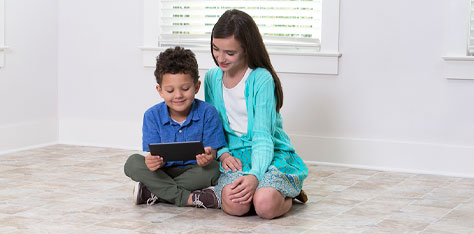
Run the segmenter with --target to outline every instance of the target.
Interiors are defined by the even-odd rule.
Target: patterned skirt
[[[295,197],[299,195],[303,185],[303,180],[308,176],[308,168],[297,154],[293,152],[279,151],[275,151],[274,157],[268,169],[265,173],[257,188],[257,189],[265,187],[271,187],[277,190],[285,197]],[[239,150],[234,150],[230,152],[231,155],[241,160],[243,166],[242,171],[236,171],[238,172],[224,170],[221,165],[220,168],[221,174],[219,178],[218,183],[215,187],[216,194],[219,200],[219,205],[221,202],[222,189],[227,185],[232,183],[236,179],[246,174],[251,168],[251,156],[252,152],[251,149],[241,149]]]

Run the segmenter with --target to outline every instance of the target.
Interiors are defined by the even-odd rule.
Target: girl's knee
[[[228,201],[222,200],[222,210],[226,213],[230,215],[237,216],[242,216],[248,213],[250,209],[251,205],[250,203],[246,204],[242,204],[231,202],[233,201]]]
[[[240,216],[244,215],[249,212],[251,205],[250,203],[246,204],[241,204],[232,202],[229,198],[228,196],[229,192],[228,186],[225,186],[222,192],[221,198],[222,206],[222,210],[228,214],[231,215],[236,216]]]
[[[282,196],[280,192],[275,189],[271,188],[262,188],[258,190],[254,195],[253,202],[257,215],[265,219],[272,219],[279,216],[279,210],[284,201],[284,197]]]

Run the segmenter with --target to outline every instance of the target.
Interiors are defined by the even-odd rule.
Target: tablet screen
[[[183,142],[161,143],[155,143],[149,144],[149,147],[151,155],[158,155],[162,157],[164,161],[183,161],[196,160],[196,155],[204,153],[204,148],[202,142],[198,141],[191,141],[189,142]]]

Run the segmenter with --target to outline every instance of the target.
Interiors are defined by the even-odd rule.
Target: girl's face
[[[238,71],[241,69],[245,69],[248,67],[248,63],[246,59],[245,53],[241,46],[240,42],[236,41],[234,37],[235,36],[231,36],[226,38],[213,38],[212,49],[213,55],[219,66],[224,72],[228,72],[233,73]]]

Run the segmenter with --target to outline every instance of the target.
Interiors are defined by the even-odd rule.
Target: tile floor
[[[137,206],[132,204],[131,199],[133,184],[123,173],[123,164],[128,156],[135,151],[106,148],[63,145],[56,145],[26,151],[0,155],[0,233],[165,233],[359,233],[474,233],[474,179],[378,171],[326,166],[309,166],[310,175],[303,185],[310,199],[307,204],[295,203],[291,211],[283,217],[272,220],[263,220],[254,215],[243,217],[232,217],[225,214],[220,210],[190,208],[180,208],[161,203],[153,206]]]

